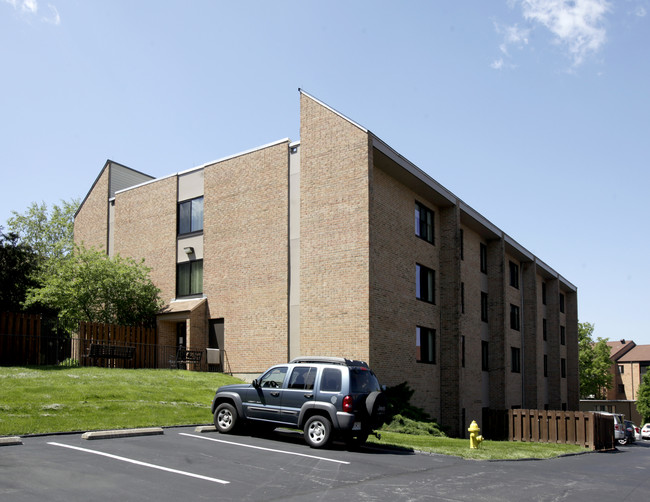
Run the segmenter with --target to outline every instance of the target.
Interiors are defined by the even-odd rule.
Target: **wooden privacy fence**
[[[140,327],[81,322],[79,326],[79,337],[73,341],[73,353],[80,365],[87,366],[98,366],[116,368],[156,368],[158,359],[157,337],[155,328]]]
[[[41,364],[41,356],[42,352],[41,347],[43,341],[41,337],[41,316],[37,314],[11,313],[0,313],[0,364]]]
[[[614,447],[614,425],[612,417],[592,412],[558,411],[515,409],[508,411],[509,439],[512,441],[575,444],[594,450],[610,449]]]

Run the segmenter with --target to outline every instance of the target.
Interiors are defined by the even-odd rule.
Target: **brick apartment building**
[[[300,91],[300,141],[283,140],[158,179],[108,160],[75,216],[75,242],[144,260],[167,305],[158,318],[159,344],[184,344],[193,349],[221,348],[226,370],[250,380],[269,366],[303,355],[331,355],[366,360],[387,386],[406,381],[416,391],[412,400],[455,433],[466,430],[471,419],[480,419],[483,408],[578,409],[577,293],[575,286],[377,137],[307,93]]]

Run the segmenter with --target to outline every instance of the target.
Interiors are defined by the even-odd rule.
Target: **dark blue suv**
[[[270,430],[280,426],[301,429],[308,444],[314,448],[325,447],[336,435],[352,446],[364,444],[369,434],[384,423],[386,408],[386,400],[376,376],[365,362],[333,357],[304,357],[293,360],[289,363],[273,366],[250,384],[239,384],[222,386],[217,390],[212,405],[215,426],[219,432],[230,433],[243,423]]]

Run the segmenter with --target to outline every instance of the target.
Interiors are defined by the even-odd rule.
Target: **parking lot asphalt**
[[[91,441],[82,439],[81,434],[32,437],[22,437],[22,445],[0,447],[0,501],[136,500],[175,501],[180,499],[197,500],[328,500],[354,497],[358,500],[401,500],[484,501],[521,500],[546,501],[564,499],[599,501],[647,501],[650,493],[650,440],[605,452],[534,461],[469,461],[454,457],[370,448],[350,452],[337,443],[324,450],[310,449],[298,434],[277,432],[265,437],[196,432],[193,427],[165,429],[163,435],[124,437]]]

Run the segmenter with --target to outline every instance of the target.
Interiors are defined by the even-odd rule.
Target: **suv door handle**
[[[278,397],[280,394],[280,393],[276,391],[277,392],[270,392],[270,395],[274,397]]]
[[[309,399],[313,398],[313,393],[306,393],[308,394],[304,394],[304,397]]]

